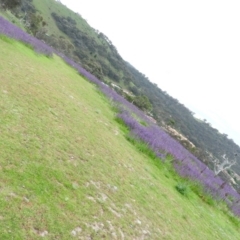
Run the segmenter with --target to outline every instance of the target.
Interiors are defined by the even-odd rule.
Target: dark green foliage
[[[128,79],[132,80],[129,73],[126,69],[125,63],[121,57],[118,53],[115,47],[109,39],[103,33],[99,32],[96,33],[99,41],[98,41],[77,26],[75,21],[69,17],[65,17],[61,16],[56,13],[52,13],[52,16],[56,23],[59,29],[69,37],[74,45],[76,50],[75,50],[74,54],[78,57],[85,68],[92,73],[98,75],[96,76],[103,80],[106,77],[110,79],[115,82],[120,82],[121,78],[121,75],[128,76]],[[98,69],[91,67],[98,65]],[[90,62],[92,66],[89,67]]]
[[[27,28],[29,32],[33,34],[34,36],[38,35],[36,34],[42,30],[43,33],[41,34],[45,34],[46,33],[43,28],[48,24],[44,21],[42,16],[38,14],[32,13],[30,13],[29,15],[28,13],[27,20],[29,24]]]
[[[140,96],[136,96],[133,101],[134,104],[142,110],[145,111],[151,111],[152,109],[152,105],[149,100],[147,96],[143,95],[138,95]]]
[[[171,126],[175,125],[175,123],[174,119],[169,119],[167,123],[167,124]]]
[[[27,13],[36,13],[36,9],[33,4],[32,1],[33,0],[22,0],[21,7],[20,7],[22,12]]]
[[[139,95],[139,91],[137,87],[135,86],[130,86],[129,89],[134,95]]]
[[[175,187],[177,191],[181,194],[185,196],[187,196],[188,192],[189,192],[189,188],[188,185],[187,185],[184,183],[178,183]]]
[[[124,95],[123,95],[125,99],[129,101],[129,102],[133,102],[134,100],[134,96],[124,93]]]
[[[81,30],[76,27],[76,22],[72,19],[69,17],[62,17],[57,14],[53,12],[52,15],[52,16],[56,23],[59,29],[67,35],[71,39],[75,46],[81,47],[86,46],[89,48],[89,51],[95,51],[94,48],[94,44],[92,40],[93,39],[88,38]]]
[[[0,3],[3,8],[8,9],[13,9],[21,5],[21,0],[0,0]]]
[[[108,72],[108,76],[111,80],[112,78],[115,82],[119,82],[120,80],[119,76],[116,74],[116,72],[111,69],[110,68]]]
[[[104,77],[101,62],[100,64],[97,60],[96,62],[97,54],[97,44],[94,39],[93,39],[86,34],[82,31],[76,26],[76,21],[70,17],[62,17],[55,13],[52,13],[52,17],[53,17],[59,29],[67,35],[71,39],[74,49],[75,49],[74,54],[80,61],[85,69],[93,74],[100,79],[104,80]],[[113,72],[112,75],[116,80],[119,80],[118,76]],[[69,56],[68,52],[67,50],[65,54]]]
[[[91,59],[86,59],[85,57],[85,60],[82,65],[86,70],[90,72],[99,79],[102,80],[104,79],[102,70],[101,65],[97,62],[89,60]],[[78,54],[79,58],[81,57]]]

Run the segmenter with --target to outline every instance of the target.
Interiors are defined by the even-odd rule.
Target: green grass
[[[0,39],[0,80],[0,132],[0,239],[42,239],[41,234],[48,233],[44,239],[96,239],[124,239],[146,239],[218,239],[231,240],[240,239],[238,221],[216,207],[208,204],[191,191],[188,197],[181,194],[174,188],[180,180],[163,163],[146,154],[146,148],[126,139],[127,130],[123,125],[116,121],[116,113],[113,109],[111,103],[90,83],[77,74],[75,70],[69,67],[58,57],[49,58],[38,55],[22,44],[14,41],[4,41]],[[78,236],[74,237],[71,233],[74,229]]]

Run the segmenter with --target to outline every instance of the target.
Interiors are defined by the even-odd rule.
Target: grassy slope
[[[54,12],[61,16],[68,17],[70,17],[75,20],[77,25],[76,26],[83,31],[93,38],[98,42],[99,42],[99,40],[95,31],[81,16],[69,9],[64,5],[54,0],[40,0],[42,1],[37,0],[33,0],[34,6],[38,9],[40,13],[47,22],[48,24],[48,28],[52,31],[48,34],[54,34],[57,36],[65,36],[68,38],[64,33],[59,30],[54,20],[51,16],[51,13]]]
[[[152,160],[142,154],[129,142],[124,138],[124,130],[114,119],[115,114],[109,102],[97,91],[95,87],[77,74],[74,70],[67,66],[58,58],[50,59],[43,56],[38,56],[22,44],[15,42],[8,42],[0,40],[0,132],[0,239],[43,239],[40,235],[47,231],[46,239],[73,239],[71,232],[78,227],[82,229],[78,239],[85,239],[90,236],[94,239],[123,239],[123,235],[128,239],[191,239],[240,239],[237,227],[221,212],[215,208],[209,206],[193,195],[188,199],[179,194],[175,189],[176,180],[172,179],[164,167],[158,164],[153,164]]]

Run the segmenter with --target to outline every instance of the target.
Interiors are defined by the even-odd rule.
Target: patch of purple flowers
[[[181,144],[171,137],[164,131],[159,127],[155,125],[144,126],[139,123],[131,115],[128,111],[124,111],[118,114],[118,115],[130,129],[132,135],[148,144],[148,145],[155,153],[155,154],[161,158],[164,154],[170,153],[174,158],[173,164],[176,170],[182,177],[187,178],[200,183],[204,188],[205,192],[211,195],[218,200],[224,200],[234,213],[236,215],[240,217],[240,196],[235,190],[235,189],[225,182],[219,177],[215,176],[214,172],[181,145]]]
[[[0,34],[5,35],[11,38],[13,38],[17,40],[19,40],[34,47],[35,51],[42,54],[49,56],[52,56],[54,50],[43,42],[37,39],[30,35],[11,23],[6,20],[2,17],[0,17]]]

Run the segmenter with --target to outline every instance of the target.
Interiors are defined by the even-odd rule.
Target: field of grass
[[[211,206],[204,202],[192,192],[185,196],[179,193],[176,189],[179,179],[170,172],[165,164],[144,154],[136,146],[126,139],[126,129],[116,121],[116,113],[111,104],[98,90],[95,86],[79,76],[75,70],[69,67],[58,57],[49,58],[38,55],[24,45],[12,40],[0,40],[0,150],[0,239],[111,239],[178,239],[191,240],[214,239],[235,240],[240,239],[239,226],[226,214],[221,211],[215,206]]]

